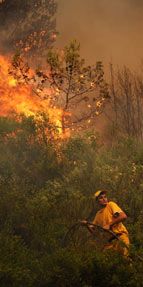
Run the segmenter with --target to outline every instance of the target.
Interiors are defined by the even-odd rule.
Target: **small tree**
[[[49,66],[50,72],[49,79],[52,87],[57,91],[52,100],[55,101],[55,105],[62,107],[63,111],[63,129],[67,126],[71,125],[78,124],[85,122],[86,120],[90,121],[97,115],[101,112],[104,105],[105,99],[109,99],[108,87],[104,79],[104,75],[103,66],[101,61],[96,62],[95,66],[85,66],[85,61],[80,56],[80,45],[75,41],[73,41],[61,52],[49,50],[47,60]],[[67,124],[66,119],[68,114],[71,114],[70,123]]]
[[[13,69],[11,72],[18,81],[24,80],[27,84],[33,82],[33,91],[35,95],[41,98],[41,102],[45,100],[45,106],[47,98],[51,108],[56,108],[55,111],[59,109],[62,114],[61,117],[62,126],[59,127],[64,132],[66,128],[74,129],[75,123],[80,127],[86,123],[92,122],[98,114],[102,112],[105,104],[105,100],[109,99],[108,86],[104,79],[104,74],[102,62],[98,61],[94,66],[85,66],[85,61],[80,56],[80,45],[75,41],[73,41],[61,51],[55,51],[51,49],[48,52],[47,60],[48,66],[48,71],[42,72],[44,71],[38,69],[32,77],[28,75],[29,67],[24,62],[20,56],[16,55],[13,60]]]

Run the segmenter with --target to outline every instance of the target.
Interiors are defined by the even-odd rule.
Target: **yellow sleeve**
[[[109,201],[109,205],[113,213],[113,215],[116,213],[120,213],[124,211],[116,204],[116,203],[111,201],[110,203]]]

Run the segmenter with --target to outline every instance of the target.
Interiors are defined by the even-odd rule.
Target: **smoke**
[[[143,9],[143,0],[57,0],[58,7],[56,16],[57,20],[57,30],[59,33],[56,46],[62,48],[72,40],[77,39],[81,44],[81,52],[83,57],[90,63],[95,63],[96,60],[102,60],[104,64],[111,62],[118,65],[128,65],[131,67],[137,67],[143,58],[143,23],[142,19]],[[5,52],[9,51],[11,47],[9,39],[13,38],[12,33],[14,29],[15,20],[8,22],[6,27],[1,23],[6,22],[1,17],[0,34],[0,50]],[[13,12],[7,15],[13,19],[17,16]],[[21,1],[21,10],[23,6]]]
[[[143,11],[143,0],[74,0],[70,1],[64,0],[58,0],[57,29],[60,33],[57,43],[57,47],[62,47],[73,39],[77,39],[81,44],[81,48],[82,56],[87,59],[90,63],[94,63],[97,60],[101,60],[105,63],[113,62],[118,65],[129,65],[130,67],[134,67],[140,64],[140,62],[143,57],[143,33],[142,35],[143,25],[142,17]]]

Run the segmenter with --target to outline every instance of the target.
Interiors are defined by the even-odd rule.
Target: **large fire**
[[[7,57],[0,56],[0,103],[1,107],[0,112],[0,116],[9,116],[13,113],[19,114],[23,114],[26,116],[32,116],[37,117],[37,114],[44,113],[48,115],[50,121],[56,128],[60,137],[64,137],[68,135],[63,128],[63,110],[58,108],[51,103],[51,97],[48,96],[53,93],[53,89],[45,87],[40,93],[36,88],[34,83],[29,81],[25,81],[19,77],[19,79],[12,73],[10,73],[11,67],[11,62]],[[30,70],[28,73],[34,74],[34,72]]]

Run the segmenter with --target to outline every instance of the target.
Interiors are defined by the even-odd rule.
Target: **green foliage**
[[[50,138],[51,134],[51,128],[50,124],[40,123],[36,123],[32,117],[26,119],[23,115],[21,118],[21,122],[13,124],[13,128],[11,125],[11,120],[7,119],[7,129],[5,129],[5,133],[3,133],[3,125],[4,121],[1,120],[1,143],[0,141],[1,155],[0,154],[1,165],[0,169],[3,176],[3,181],[6,180],[8,175],[8,180],[15,181],[20,185],[22,189],[33,189],[41,187],[44,185],[46,180],[53,177],[58,176],[59,171],[58,164],[58,160],[55,149]],[[47,131],[47,126],[49,128]]]
[[[143,219],[142,206],[143,200],[142,171],[142,145],[138,144],[132,140],[121,141],[109,150],[104,147],[100,148],[94,134],[89,134],[82,137],[76,137],[60,143],[50,137],[52,128],[48,122],[43,121],[38,124],[32,117],[28,118],[21,116],[21,120],[17,121],[6,118],[0,120],[0,210],[0,286],[27,287],[65,286],[70,287],[75,286],[88,287],[101,286],[118,287],[122,286],[129,287],[141,287],[143,279],[142,272],[143,265],[142,256],[143,249],[142,245],[143,239]],[[74,227],[64,245],[65,236],[70,227],[80,219],[87,218],[91,220],[97,209],[96,203],[92,200],[92,196],[96,189],[105,188],[109,191],[109,197],[117,202],[129,216],[126,225],[130,233],[131,243],[130,259],[124,258],[112,251],[102,252],[95,242],[90,238],[86,229]],[[47,135],[48,126],[50,131]]]
[[[5,135],[13,132],[19,127],[19,123],[13,120],[14,119],[9,119],[5,117],[1,117],[0,120],[0,136],[4,136]]]

